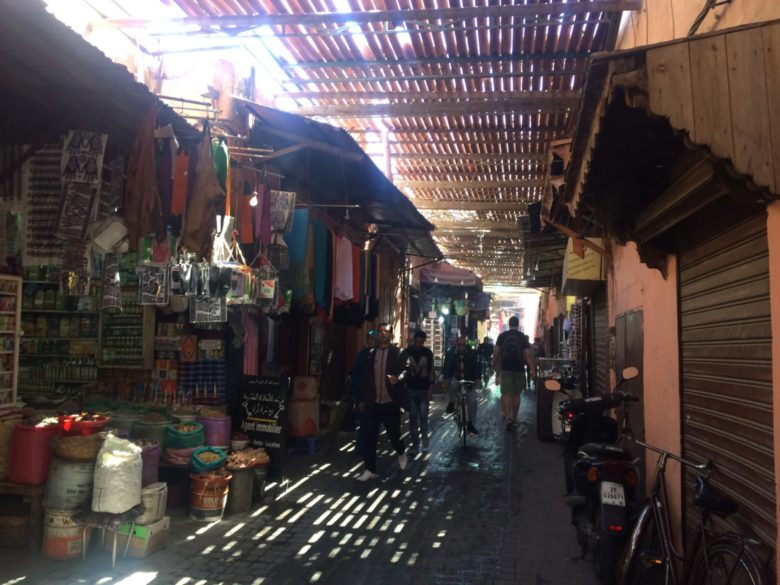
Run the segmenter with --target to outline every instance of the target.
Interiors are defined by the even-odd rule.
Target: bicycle
[[[453,413],[453,417],[458,427],[459,436],[462,436],[463,442],[463,448],[467,449],[468,424],[472,422],[468,417],[468,394],[469,390],[473,390],[475,386],[475,382],[467,380],[457,380],[458,390],[456,407]]]
[[[618,568],[617,585],[769,585],[770,581],[766,573],[769,558],[762,562],[760,550],[764,543],[733,533],[719,533],[707,527],[712,515],[727,516],[737,511],[737,503],[719,494],[708,480],[715,466],[709,460],[699,465],[672,453],[635,439],[630,439],[635,443],[660,455],[653,486],[638,517]],[[686,559],[674,546],[668,509],[665,479],[665,471],[669,458],[677,461],[684,466],[702,473],[695,481],[696,489],[694,503],[699,510],[701,518],[694,547],[689,558],[694,562],[685,564],[681,576],[677,563]]]

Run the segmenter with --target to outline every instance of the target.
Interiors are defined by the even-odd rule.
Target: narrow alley
[[[589,585],[597,583],[590,561],[577,560],[579,549],[563,503],[560,444],[541,442],[536,438],[531,407],[535,400],[534,391],[525,391],[522,402],[521,425],[513,435],[501,426],[497,387],[483,391],[478,418],[481,433],[464,452],[440,397],[433,402],[431,451],[412,460],[405,471],[400,471],[385,442],[379,464],[380,480],[364,485],[354,480],[361,465],[347,433],[322,445],[317,454],[290,453],[287,466],[288,483],[284,486],[271,486],[265,504],[255,508],[247,517],[226,516],[222,523],[206,524],[186,520],[184,510],[171,510],[174,520],[168,547],[145,560],[119,559],[112,570],[110,553],[91,548],[85,561],[52,561],[35,554],[4,549],[0,553],[0,582],[8,584],[62,585],[73,584],[272,585],[315,583],[338,585],[380,584],[484,585]]]

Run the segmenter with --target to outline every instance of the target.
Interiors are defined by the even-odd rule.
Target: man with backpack
[[[528,365],[530,377],[535,378],[536,366],[534,357],[531,351],[528,339],[519,329],[519,320],[515,315],[509,318],[509,330],[501,333],[496,342],[493,357],[493,367],[496,373],[496,382],[500,385],[502,412],[506,425],[506,430],[511,433],[516,427],[521,393],[526,387],[525,366]]]

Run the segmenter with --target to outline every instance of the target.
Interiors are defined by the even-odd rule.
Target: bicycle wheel
[[[765,570],[765,563],[761,563],[752,548],[737,537],[723,536],[708,544],[709,568],[710,580],[707,579],[708,567],[701,548],[695,562],[691,577],[688,581],[689,585],[766,585],[770,583]]]
[[[656,523],[651,504],[647,503],[641,511],[624,552],[623,556],[618,565],[617,585],[668,585],[673,583],[672,579],[671,568],[667,566],[659,531]]]
[[[461,430],[463,438],[463,444],[464,450],[467,446],[467,440],[468,432],[466,404],[466,400],[462,400],[460,405],[461,409],[461,422],[462,428]]]

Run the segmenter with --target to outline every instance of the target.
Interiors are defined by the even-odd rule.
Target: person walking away
[[[489,369],[492,362],[492,357],[494,350],[494,345],[490,337],[486,336],[478,347],[477,350],[479,357],[480,365],[482,369],[483,379],[483,384],[485,384],[489,381],[490,375]]]
[[[422,449],[427,450],[429,446],[428,425],[429,403],[431,399],[431,390],[434,377],[433,355],[430,349],[424,346],[427,335],[423,330],[417,330],[414,335],[413,344],[401,352],[401,360],[405,367],[404,373],[400,376],[405,384],[410,407],[409,414],[410,432],[412,444],[408,452],[409,456],[414,456],[420,451],[420,441],[422,437]]]
[[[406,469],[407,457],[400,430],[401,411],[400,407],[403,396],[403,389],[398,378],[403,371],[399,348],[391,344],[392,334],[388,323],[382,323],[377,327],[378,335],[377,346],[369,351],[366,361],[366,368],[362,378],[360,398],[358,404],[359,410],[364,414],[366,422],[366,443],[364,453],[364,471],[357,479],[361,481],[367,481],[378,477],[377,470],[377,447],[380,424],[384,427],[398,458],[399,468]]]
[[[509,318],[509,330],[501,333],[496,341],[493,357],[493,366],[496,373],[496,382],[500,385],[502,412],[507,431],[512,432],[516,427],[521,393],[525,388],[525,366],[528,365],[532,379],[536,374],[536,364],[527,339],[519,330],[519,321],[516,315]]]
[[[368,356],[371,349],[375,347],[378,335],[377,330],[371,329],[366,334],[365,346],[361,349],[357,356],[351,372],[350,385],[350,397],[356,409],[357,430],[356,441],[356,451],[362,455],[364,451],[366,441],[365,437],[366,423],[364,414],[358,409],[358,405],[361,394],[362,381],[365,373]]]
[[[452,413],[458,396],[458,380],[466,380],[474,382],[475,386],[469,389],[467,395],[467,402],[469,422],[467,426],[467,431],[472,434],[480,434],[474,424],[477,413],[477,400],[475,387],[480,379],[481,373],[476,350],[468,346],[466,334],[461,334],[456,340],[456,344],[447,351],[442,370],[443,377],[448,383],[450,400],[446,409],[446,413]]]

